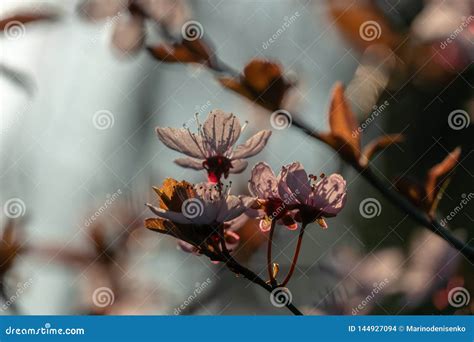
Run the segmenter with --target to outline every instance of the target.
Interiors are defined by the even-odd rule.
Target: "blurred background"
[[[178,251],[175,240],[144,229],[143,219],[151,216],[143,203],[156,201],[151,187],[170,177],[196,183],[205,180],[205,173],[179,167],[172,162],[179,154],[165,147],[156,137],[155,126],[179,127],[216,108],[235,113],[241,121],[249,120],[242,141],[263,128],[274,132],[263,152],[249,160],[249,166],[241,175],[231,175],[233,194],[246,194],[251,165],[264,160],[275,169],[298,160],[313,174],[340,172],[348,181],[348,204],[340,216],[329,220],[327,231],[312,224],[303,243],[299,264],[289,285],[295,305],[308,314],[473,314],[473,265],[444,241],[415,223],[404,213],[387,201],[329,148],[291,127],[281,130],[271,126],[269,113],[225,88],[201,65],[157,62],[145,49],[123,51],[129,36],[121,21],[131,20],[125,5],[119,13],[103,19],[85,14],[83,1],[6,1],[1,2],[0,19],[20,13],[47,14],[46,19],[6,28],[0,36],[0,101],[1,107],[0,165],[1,243],[0,248],[1,314],[200,314],[217,315],[289,313],[270,304],[268,293],[207,259]],[[458,237],[471,244],[474,237],[473,175],[473,114],[474,2],[469,0],[279,1],[147,0],[158,13],[146,21],[146,44],[151,47],[164,39],[160,24],[177,34],[185,21],[198,20],[220,60],[240,71],[254,57],[276,60],[296,85],[284,100],[291,113],[318,131],[326,131],[330,91],[336,81],[342,81],[363,129],[363,143],[388,133],[403,133],[406,139],[379,154],[373,162],[378,175],[389,183],[402,174],[422,181],[428,170],[457,146],[463,147],[460,162],[439,207],[440,220],[468,199],[448,224]],[[265,236],[251,219],[240,231],[241,243],[235,257],[257,273],[266,277]],[[278,228],[274,255],[283,272],[289,268],[297,233]],[[367,198],[379,203],[376,215],[364,216],[358,208]],[[114,7],[119,1],[96,0],[100,9]],[[462,288],[460,302],[451,300],[453,289]]]

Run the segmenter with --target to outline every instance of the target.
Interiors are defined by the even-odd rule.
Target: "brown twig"
[[[225,263],[228,268],[235,273],[242,275],[250,281],[260,286],[266,290],[271,294],[275,287],[270,285],[257,275],[256,274],[239,263],[229,255]],[[303,315],[303,313],[290,302],[284,305],[295,315]]]

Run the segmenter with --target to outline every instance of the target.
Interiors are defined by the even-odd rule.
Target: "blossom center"
[[[221,177],[227,178],[229,174],[230,168],[232,167],[232,163],[230,159],[226,157],[222,156],[214,156],[206,159],[203,163],[203,167],[207,170],[208,174],[208,181],[211,183],[219,183]]]

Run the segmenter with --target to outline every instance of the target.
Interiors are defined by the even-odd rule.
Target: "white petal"
[[[132,54],[137,52],[143,46],[145,39],[145,33],[144,18],[139,15],[133,15],[127,18],[121,18],[116,25],[112,40],[113,45],[123,54]]]
[[[209,143],[210,147],[219,155],[224,155],[226,151],[234,145],[240,136],[241,126],[238,118],[231,113],[226,113],[221,110],[215,110],[210,113],[203,125],[203,129],[206,139]]]
[[[251,178],[248,185],[250,193],[254,196],[263,199],[267,199],[271,197],[278,198],[278,191],[277,186],[278,182],[276,177],[270,166],[264,162],[260,162],[254,166],[251,173]]]
[[[207,157],[203,154],[202,145],[202,139],[197,135],[193,135],[192,138],[188,130],[184,129],[185,128],[180,129],[172,128],[167,127],[167,128],[158,127],[156,130],[158,137],[165,145],[174,150],[185,154],[191,157],[200,159],[204,159]]]
[[[300,162],[296,162],[289,165],[284,166],[281,171],[278,177],[278,191],[281,198],[288,201],[292,203],[296,202],[305,203],[308,198],[311,192],[311,188],[309,180],[307,175],[303,167]]]
[[[247,168],[248,164],[248,162],[241,159],[237,160],[232,160],[232,166],[230,170],[229,171],[230,173],[237,174],[242,172]]]
[[[265,147],[270,136],[272,132],[267,130],[262,130],[247,140],[244,144],[237,146],[232,156],[233,159],[237,159],[248,158],[253,156],[257,154]]]
[[[79,5],[78,10],[79,14],[85,18],[94,20],[101,19],[111,16],[117,15],[121,11],[125,9],[128,5],[128,0],[85,0]]]
[[[191,16],[190,10],[184,0],[135,0],[136,3],[147,15],[160,24],[164,24],[168,29],[172,30],[179,29]]]
[[[245,212],[247,208],[244,204],[241,199],[233,195],[229,195],[225,203],[221,208],[217,218],[217,222],[223,222],[231,220],[239,216]]]
[[[190,158],[179,158],[173,161],[178,165],[182,167],[189,168],[197,170],[201,170],[204,169],[203,164],[202,166],[203,160],[196,159]]]
[[[167,219],[173,222],[183,224],[191,224],[192,222],[188,219],[181,213],[171,211],[167,211],[163,209],[159,208],[156,207],[150,204],[146,204],[152,211],[154,213],[158,216],[162,218]]]

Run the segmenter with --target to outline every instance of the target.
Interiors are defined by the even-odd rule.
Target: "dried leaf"
[[[390,135],[385,135],[377,138],[373,140],[363,148],[363,153],[362,163],[365,167],[372,158],[375,154],[381,151],[390,145],[404,141],[404,136],[401,134],[392,134]]]
[[[210,65],[212,62],[212,51],[208,45],[201,39],[191,41],[183,40],[183,42],[170,45],[160,44],[154,47],[147,48],[155,58],[161,61],[171,63],[197,63],[205,65]]]
[[[229,77],[222,77],[218,78],[218,80],[223,86],[247,98],[250,100],[254,100],[254,96],[249,90],[249,89],[240,83],[240,80],[231,78]]]
[[[329,118],[330,132],[321,134],[321,139],[324,141],[339,153],[344,159],[358,163],[361,155],[360,148],[360,139],[359,134],[355,134],[357,127],[357,123],[354,115],[344,95],[344,86],[340,83],[336,83],[332,93],[331,101],[329,111]]]
[[[279,272],[279,264],[277,263],[273,263],[272,266],[272,278],[275,279],[276,279]]]
[[[294,85],[284,77],[281,65],[277,63],[263,59],[253,59],[244,68],[242,84],[248,87],[250,92],[254,94],[253,100],[262,106],[272,111],[279,110],[287,91]]]
[[[431,168],[428,173],[425,184],[425,188],[427,199],[430,204],[434,203],[435,200],[443,184],[447,179],[448,175],[453,171],[455,167],[458,163],[461,152],[461,148],[459,147],[452,152],[440,163]],[[432,210],[434,208],[429,208]]]
[[[288,80],[283,75],[283,70],[279,64],[263,59],[252,59],[246,66],[242,75],[238,78],[232,78],[224,77],[218,78],[219,82],[225,87],[234,91],[261,106],[271,111],[280,109],[286,93],[294,84]]]
[[[422,209],[425,211],[427,210],[425,201],[426,195],[425,189],[422,184],[410,178],[406,177],[400,177],[395,180],[394,184],[397,190],[407,198],[411,202],[417,207]]]
[[[38,21],[52,21],[57,19],[58,17],[57,13],[50,12],[38,13],[30,13],[24,12],[26,13],[19,13],[3,19],[0,19],[0,29],[2,32],[10,26],[13,25],[18,25],[18,23],[25,24]]]

